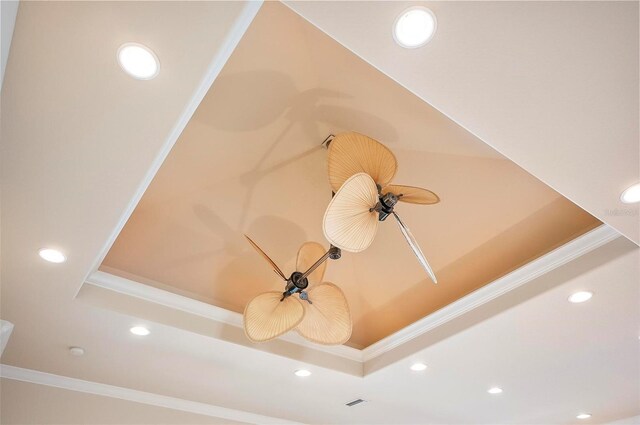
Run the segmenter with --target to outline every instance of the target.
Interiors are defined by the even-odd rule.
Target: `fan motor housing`
[[[389,192],[379,197],[379,207],[378,211],[379,215],[378,221],[383,221],[392,213],[395,205],[398,201],[398,196],[390,192]]]
[[[286,297],[302,291],[308,287],[308,278],[299,279],[303,274],[303,273],[296,271],[290,277],[287,281],[287,285],[286,286],[284,294],[283,292],[284,297]]]

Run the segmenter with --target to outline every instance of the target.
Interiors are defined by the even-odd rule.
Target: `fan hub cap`
[[[308,279],[306,278],[300,279],[303,273],[297,271],[292,273],[292,274],[287,281],[285,291],[283,294],[283,299],[294,294],[302,291],[308,287]]]

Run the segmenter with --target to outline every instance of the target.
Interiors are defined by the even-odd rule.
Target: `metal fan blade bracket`
[[[329,134],[324,140],[321,145],[322,146],[327,150],[331,142],[335,137],[335,135],[331,134]]]
[[[299,297],[300,299],[306,301],[310,304],[313,304],[313,302],[309,299],[308,292],[307,292],[303,290],[301,292],[300,290]]]

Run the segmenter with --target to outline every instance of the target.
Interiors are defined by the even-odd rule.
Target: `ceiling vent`
[[[355,406],[364,402],[366,401],[362,399],[356,399],[354,400],[349,402],[345,404],[346,406],[351,407]]]

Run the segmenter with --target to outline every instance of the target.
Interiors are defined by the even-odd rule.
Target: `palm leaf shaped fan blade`
[[[419,261],[434,283],[438,283],[436,277],[432,269],[426,259],[423,253],[416,240],[413,236],[408,227],[405,226],[405,225],[397,214],[398,213],[392,212],[397,221],[400,229],[403,235],[414,253]]]
[[[328,147],[328,166],[329,178],[333,191],[337,192],[346,181],[355,174],[364,172],[372,178],[374,182],[382,187],[386,186],[395,176],[397,169],[397,161],[394,155],[387,147],[373,139],[355,132],[341,133],[332,139]]]
[[[268,262],[269,262],[273,269],[282,279],[286,281],[287,279],[283,272],[281,270],[273,260],[248,236],[246,234],[245,237],[258,253]]]
[[[284,298],[282,292],[274,291],[270,291],[259,295],[252,299],[247,305],[244,312],[244,328],[246,336],[253,342],[265,342],[273,339],[293,329],[300,324],[304,316],[305,311],[300,300],[291,296]]]
[[[325,254],[325,248],[320,243],[314,242],[305,242],[300,248],[297,255],[296,264],[296,270],[302,272],[310,269],[317,261],[320,258]],[[312,284],[322,282],[327,264],[328,263],[324,262],[311,273],[307,277],[311,285]]]
[[[304,314],[304,308],[297,298],[289,297],[283,298],[282,292],[274,291],[269,291],[261,294],[252,299],[245,308],[243,324],[246,336],[253,342],[264,342],[275,338],[293,329],[302,321]],[[277,265],[252,239],[245,235],[248,241],[263,258],[271,265],[273,269],[285,282],[287,279],[282,271]]]
[[[352,320],[348,304],[345,296],[341,289],[332,283],[325,282],[311,288],[308,292],[308,297],[310,302],[303,302],[305,314],[303,319],[296,329],[299,334],[310,341],[321,344],[330,345],[336,345],[345,343],[351,337],[352,327]]]
[[[345,343],[350,337],[352,329],[351,317],[346,298],[338,287],[330,283],[316,284],[306,293],[308,281],[320,282],[324,276],[327,258],[340,258],[339,249],[332,247],[326,251],[323,246],[315,242],[307,242],[299,249],[296,261],[296,270],[286,282],[285,292],[273,291],[265,292],[252,299],[245,308],[243,318],[244,330],[248,339],[253,342],[265,342],[278,337],[289,331],[297,328],[299,334],[316,343],[332,345]],[[271,265],[280,276],[284,278],[284,274],[276,264],[247,236],[248,241]]]
[[[390,192],[397,196],[399,201],[416,204],[428,205],[437,204],[440,200],[438,195],[431,191],[423,188],[403,185],[394,185],[392,184],[385,187],[382,191],[383,195]]]
[[[332,199],[325,213],[323,221],[323,230],[326,238],[335,246],[350,252],[359,252],[369,247],[376,234],[378,225],[378,214],[373,209],[378,201],[378,196],[376,184],[372,178],[366,173],[358,173],[348,178]]]
[[[335,195],[325,213],[324,226],[325,235],[331,243],[347,251],[358,252],[367,248],[372,243],[376,230],[373,221],[384,221],[391,213],[395,216],[405,238],[421,264],[435,283],[436,278],[423,253],[408,229],[394,212],[394,207],[398,201],[409,203],[427,205],[438,203],[440,199],[433,191],[417,187],[390,184],[397,170],[397,161],[392,152],[378,141],[357,133],[350,132],[341,134],[333,138],[328,145],[328,162],[329,180]],[[362,174],[366,175],[371,179],[367,182]],[[375,200],[372,204],[372,193]]]

